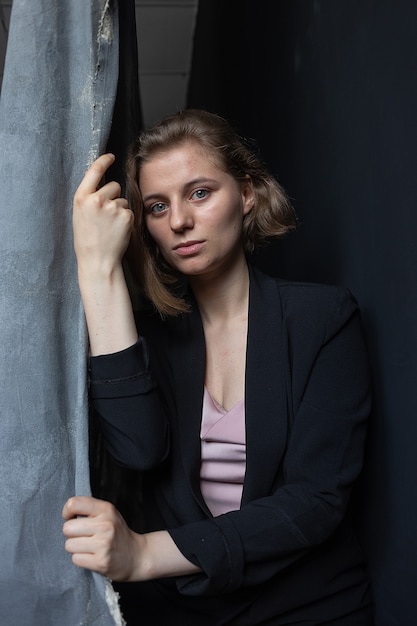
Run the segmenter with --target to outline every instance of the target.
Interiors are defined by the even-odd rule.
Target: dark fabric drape
[[[414,596],[417,583],[417,456],[414,449],[417,438],[417,243],[417,194],[415,186],[417,127],[414,119],[417,108],[417,40],[415,36],[417,5],[413,0],[340,0],[336,3],[323,0],[240,1],[200,0],[188,101],[188,106],[200,106],[227,116],[244,135],[257,138],[263,158],[292,196],[300,221],[299,233],[257,255],[257,262],[268,272],[298,279],[343,284],[351,288],[360,302],[371,362],[374,385],[374,407],[370,427],[365,471],[358,495],[358,524],[374,583],[377,626],[417,624],[417,607]]]
[[[106,149],[116,155],[116,161],[107,174],[108,179],[115,179],[124,185],[124,164],[128,147],[136,138],[143,126],[142,110],[139,91],[138,70],[138,52],[135,13],[135,0],[119,0],[118,7],[120,37],[119,42],[119,68],[118,83],[110,132]]]
[[[119,22],[118,1],[102,0],[58,2],[51,0],[14,0],[13,4],[0,105],[0,260],[0,335],[2,391],[0,395],[0,528],[0,624],[7,626],[73,626],[77,624],[104,626],[123,622],[111,584],[104,578],[74,566],[64,548],[61,509],[69,495],[90,493],[87,388],[87,337],[78,288],[72,241],[71,212],[73,194],[89,163],[106,149],[112,124],[117,127],[118,104],[122,87],[119,77],[119,25],[126,47],[125,12],[134,8],[133,0],[122,3]],[[117,154],[125,141],[126,133],[112,144]]]

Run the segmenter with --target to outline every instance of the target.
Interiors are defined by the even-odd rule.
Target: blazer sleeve
[[[240,509],[212,519],[192,523],[169,531],[178,548],[188,559],[202,568],[204,573],[176,580],[179,590],[186,595],[212,594],[229,592],[240,587],[264,582],[291,565],[312,549],[330,538],[344,518],[352,485],[361,470],[367,417],[370,409],[370,390],[368,365],[361,332],[358,307],[349,292],[337,290],[338,297],[323,321],[322,310],[313,325],[322,329],[314,334],[321,339],[315,343],[299,332],[299,324],[295,324],[291,339],[292,386],[300,391],[294,400],[294,415],[282,468],[283,484],[271,495],[252,501]],[[310,306],[307,313],[312,320],[317,312]]]
[[[146,341],[140,337],[136,344],[121,352],[89,358],[90,397],[100,421],[101,428],[108,450],[120,465],[143,471],[151,469],[164,460],[168,450],[168,430],[167,421],[149,367],[149,359]]]

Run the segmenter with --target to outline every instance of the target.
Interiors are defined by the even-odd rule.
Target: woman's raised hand
[[[104,154],[97,159],[87,171],[74,196],[73,217],[74,245],[78,266],[78,279],[86,317],[90,342],[90,351],[92,356],[120,351],[134,344],[137,340],[137,333],[130,298],[123,271],[122,260],[130,240],[134,219],[133,213],[128,207],[127,200],[121,197],[121,188],[117,182],[110,182],[100,187],[102,178],[114,160],[113,154]]]
[[[121,197],[121,189],[119,183],[112,181],[100,187],[100,183],[108,168],[114,163],[114,156],[110,154],[104,154],[95,161],[87,171],[74,196],[73,216],[74,246],[77,258],[79,272],[97,276],[104,275],[110,275],[119,266],[129,243],[134,221],[134,216],[128,205],[127,200]]]

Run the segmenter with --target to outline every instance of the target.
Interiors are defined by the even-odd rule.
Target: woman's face
[[[243,218],[252,209],[254,197],[251,183],[238,184],[234,178],[214,164],[214,160],[207,157],[207,153],[195,142],[190,142],[157,153],[150,161],[143,164],[139,176],[139,185],[143,200],[146,226],[167,262],[184,275],[209,278],[218,276],[243,258],[242,231]]]

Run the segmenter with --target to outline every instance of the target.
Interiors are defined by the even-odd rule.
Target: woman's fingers
[[[64,505],[62,513],[63,517],[68,520],[78,516],[96,516],[105,513],[110,513],[114,507],[108,502],[89,496],[72,496]]]
[[[102,155],[95,160],[85,173],[84,177],[79,186],[76,195],[77,196],[83,197],[95,192],[99,186],[102,179],[109,167],[114,163],[115,159],[113,154],[108,153]]]
[[[104,561],[102,565],[98,563],[97,558],[95,554],[78,552],[72,555],[72,560],[73,564],[81,568],[83,568],[98,572],[104,576],[107,576],[107,563]]]
[[[78,496],[69,499],[64,506],[62,513],[65,520],[63,527],[63,532],[66,539],[65,548],[72,556],[72,560],[75,565],[96,571],[113,579],[121,580],[129,578],[134,567],[135,551],[135,541],[132,533],[115,507],[108,502],[89,497]]]
[[[63,508],[62,514],[65,520],[63,527],[63,533],[66,538],[65,547],[66,551],[77,556],[75,561],[78,566],[78,557],[85,554],[96,555],[96,569],[101,566],[98,562],[102,561],[101,567],[104,567],[104,560],[108,557],[115,535],[120,516],[111,503],[90,497],[73,497],[68,500]]]
[[[133,213],[129,208],[127,200],[121,197],[121,186],[115,181],[111,181],[100,187],[103,176],[109,167],[114,161],[114,156],[110,154],[104,154],[95,161],[87,171],[74,196],[73,226],[74,236],[74,246],[77,258],[79,271],[89,276],[96,275],[102,276],[114,272],[115,268],[120,268],[121,261],[129,243],[134,221]]]
[[[121,195],[121,187],[119,183],[115,181],[112,181],[107,183],[101,187],[96,191],[94,195],[105,201],[106,200],[114,200],[118,199],[122,200]]]
[[[82,206],[88,196],[95,198],[97,205],[103,204],[107,200],[121,199],[120,207],[127,208],[127,201],[121,198],[121,187],[119,183],[115,181],[111,181],[103,185],[100,184],[106,171],[114,161],[114,155],[110,154],[104,154],[95,161],[86,172],[74,196],[74,207]]]

